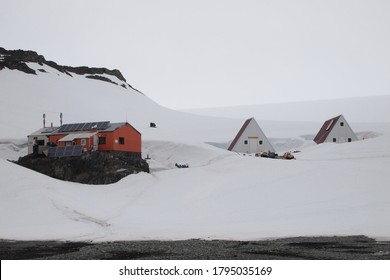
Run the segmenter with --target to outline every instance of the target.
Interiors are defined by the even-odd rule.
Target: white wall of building
[[[252,118],[250,122],[243,133],[235,145],[232,150],[233,151],[241,153],[258,153],[267,151],[275,152],[275,151],[271,144],[261,129],[257,122]]]
[[[337,122],[329,134],[324,142],[329,142],[342,143],[349,142],[348,139],[351,139],[351,141],[357,141],[358,139],[357,137],[343,116],[341,115]],[[336,141],[333,140],[335,139]]]

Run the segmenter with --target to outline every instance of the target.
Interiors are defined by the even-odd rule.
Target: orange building
[[[61,147],[72,146],[82,146],[83,151],[120,151],[133,153],[141,158],[141,153],[142,149],[141,144],[141,133],[128,123],[94,122],[96,123],[83,123],[67,124],[63,125],[47,136],[49,145]]]

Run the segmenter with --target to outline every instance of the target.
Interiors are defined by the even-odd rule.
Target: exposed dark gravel
[[[29,241],[20,241],[0,240],[0,256],[2,260],[9,259],[32,259],[79,260],[95,259],[118,260],[131,259],[184,260],[199,259],[204,260],[237,259],[241,260],[248,259],[302,260],[344,260],[363,259],[375,260],[380,259],[390,260],[390,242],[378,242],[373,239],[363,236],[336,237],[300,237],[261,241],[235,241],[215,240],[211,241],[201,240],[165,241],[129,241],[94,243],[88,242]]]

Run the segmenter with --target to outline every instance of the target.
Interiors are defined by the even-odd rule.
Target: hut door
[[[249,153],[256,153],[258,149],[258,137],[248,137],[249,139]]]

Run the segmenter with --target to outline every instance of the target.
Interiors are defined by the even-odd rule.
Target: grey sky
[[[154,0],[96,0],[92,1],[72,0],[63,1],[45,0],[0,0],[0,46],[10,49],[32,49],[59,63],[73,66],[86,65],[121,69],[128,82],[162,105],[176,109],[323,99],[346,97],[390,94],[390,0],[236,0],[196,0],[191,1],[169,0],[160,1]]]

